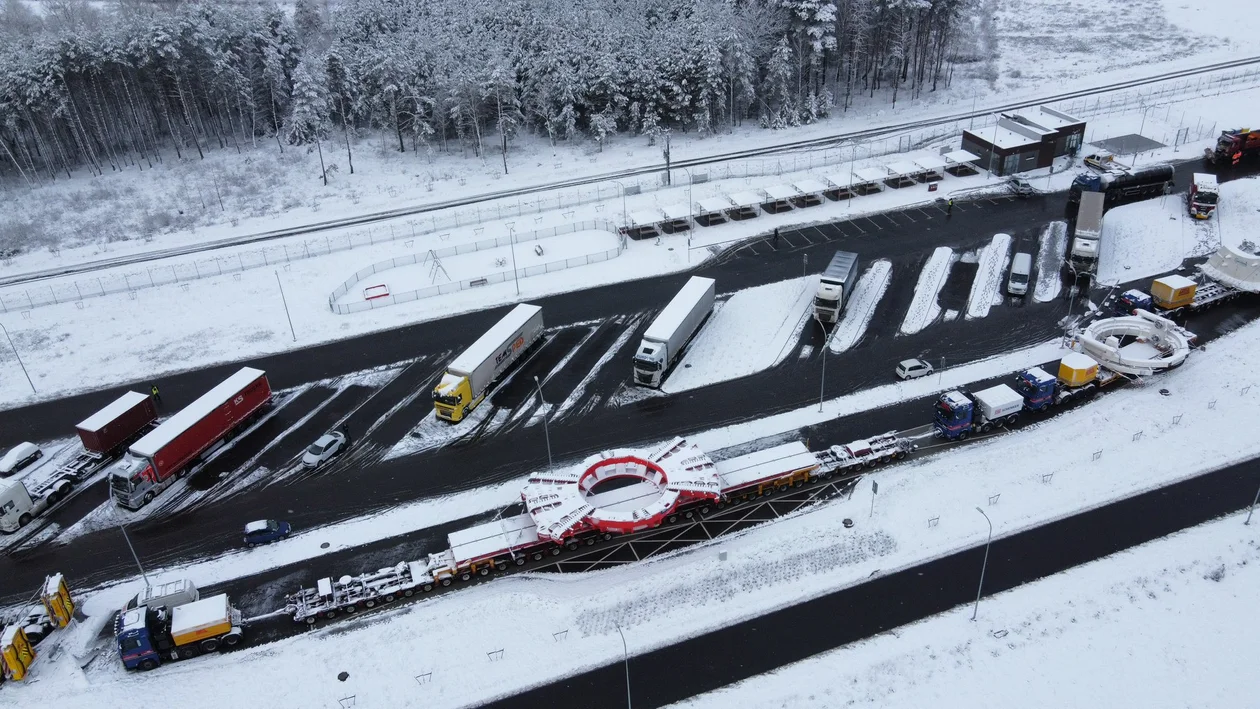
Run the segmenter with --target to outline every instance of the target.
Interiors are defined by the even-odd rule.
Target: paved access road
[[[832,649],[935,615],[975,599],[984,550],[982,545],[629,659],[633,706],[645,709],[660,707],[752,677]],[[992,542],[984,584],[986,597],[1243,509],[1251,502],[1260,473],[1260,459],[1255,459]],[[486,705],[514,709],[584,707],[622,707],[626,701],[625,664],[618,662]],[[980,621],[984,622],[984,600],[980,601]],[[632,627],[625,631],[633,647]],[[976,515],[977,528],[983,528],[983,521]]]

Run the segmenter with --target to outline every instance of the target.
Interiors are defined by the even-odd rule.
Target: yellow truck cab
[[[520,303],[452,362],[432,393],[436,416],[440,419],[452,422],[459,422],[481,403],[493,383],[540,340],[543,330],[543,320],[540,306]]]

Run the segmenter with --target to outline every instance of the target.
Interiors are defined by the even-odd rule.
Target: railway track
[[[375,212],[358,216],[239,236],[207,242],[88,262],[65,267],[22,274],[0,279],[0,286],[27,284],[61,276],[83,274],[103,269],[263,242],[324,231],[365,225],[387,220],[487,202],[655,173],[665,169],[665,164],[654,164],[629,169],[552,182],[526,187],[483,193],[462,198]],[[879,137],[1041,104],[1081,98],[1172,80],[1260,64],[1260,56],[1252,56],[1082,89],[949,114],[816,138],[793,141],[671,162],[671,168],[698,167],[727,161],[826,148],[852,141]]]

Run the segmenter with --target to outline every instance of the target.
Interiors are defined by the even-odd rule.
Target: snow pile
[[[1060,270],[1067,248],[1067,223],[1063,221],[1053,221],[1044,228],[1039,239],[1039,247],[1036,263],[1036,281],[1033,296],[1034,301],[1040,303],[1052,301],[1060,294],[1062,286],[1062,278]]]
[[[1183,195],[1169,195],[1120,206],[1108,211],[1104,217],[1098,263],[1098,280],[1100,284],[1113,285],[1163,274],[1179,268],[1184,258],[1207,255],[1215,251],[1219,242],[1217,217],[1203,221],[1193,220],[1186,212]]]
[[[677,393],[749,375],[773,366],[786,357],[805,323],[811,319],[810,305],[817,288],[818,276],[811,275],[738,291],[716,310],[685,350],[682,358],[661,388],[666,393]]]
[[[1248,706],[1254,694],[1252,658],[1260,656],[1260,639],[1252,624],[1238,621],[1254,616],[1255,589],[1260,583],[1260,558],[1252,531],[1234,517],[1215,521],[982,600],[977,624],[968,622],[971,610],[966,606],[671,706],[690,709],[722,709],[733,706],[784,707],[822,709],[841,706],[917,709],[930,706],[1017,706],[1021,707],[1106,706]],[[1194,682],[1185,681],[1186,666],[1195,667]]]
[[[1222,183],[1220,187],[1220,202],[1214,214],[1207,222],[1210,226],[1214,221],[1220,245],[1230,246],[1250,254],[1256,254],[1260,249],[1260,235],[1254,228],[1256,217],[1260,212],[1260,178],[1251,177]]]
[[[882,259],[874,262],[854,288],[848,303],[845,307],[841,320],[830,335],[829,348],[832,353],[841,353],[856,345],[866,331],[875,309],[889,285],[891,269],[891,262]]]
[[[905,334],[914,334],[923,330],[939,316],[941,311],[938,301],[939,294],[947,279],[954,257],[952,249],[945,247],[938,247],[924,265],[915,288],[915,293],[899,331]]]
[[[1008,260],[1011,238],[1009,234],[1000,233],[993,236],[991,243],[982,249],[978,257],[978,269],[970,292],[966,317],[970,319],[987,317],[992,306],[1002,303],[1001,290]]]

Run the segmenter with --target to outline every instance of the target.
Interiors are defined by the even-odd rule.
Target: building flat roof
[[[999,126],[993,129],[986,129],[979,132],[964,131],[976,138],[979,142],[991,144],[1000,149],[1010,149],[1028,146],[1038,146],[1041,141]]]

